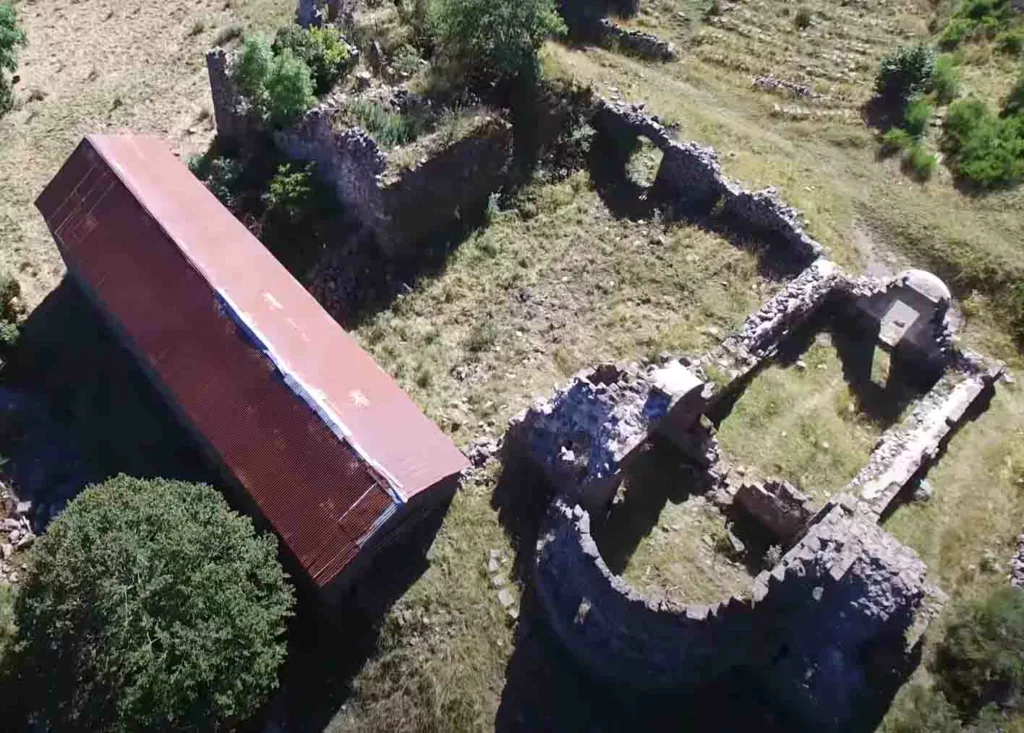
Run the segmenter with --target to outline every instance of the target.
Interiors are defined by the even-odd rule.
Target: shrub
[[[886,156],[893,155],[909,148],[914,145],[914,139],[905,129],[894,127],[889,130],[882,136],[881,143],[881,155]]]
[[[946,149],[954,154],[959,151],[973,132],[989,114],[984,103],[976,98],[971,97],[955,103],[950,106],[947,115],[944,128]]]
[[[160,479],[148,481],[120,476],[84,491],[51,526],[34,548],[28,574],[15,602],[18,638],[14,647],[21,692],[43,717],[49,729],[104,731],[215,729],[226,727],[251,715],[276,685],[276,671],[286,654],[282,635],[294,601],[277,558],[274,538],[256,535],[249,520],[232,512],[218,492],[207,486]]]
[[[924,135],[928,124],[934,112],[933,106],[926,101],[923,97],[917,97],[910,100],[905,111],[902,127],[913,137],[918,138]]]
[[[996,41],[997,48],[1002,52],[1010,55],[1019,56],[1024,50],[1024,29],[1019,28],[1002,32],[997,36]]]
[[[16,11],[11,4],[0,3],[0,118],[13,108],[14,97],[12,87],[4,72],[8,71],[13,74],[18,68],[18,48],[27,44],[26,36],[20,27]]]
[[[529,83],[535,81],[538,70],[538,49],[548,37],[564,34],[566,27],[552,0],[438,0],[432,7],[432,24],[435,30],[437,47],[455,63],[472,74],[494,76],[500,80],[517,79]]]
[[[797,11],[794,20],[794,24],[797,29],[803,30],[809,27],[812,21],[812,13],[805,7],[800,7]]]
[[[926,46],[919,45],[900,48],[883,59],[875,83],[875,91],[882,100],[888,103],[902,105],[912,96],[923,92],[929,84],[935,64],[934,52]]]
[[[938,650],[933,670],[938,688],[966,717],[973,717],[990,703],[1003,708],[1014,708],[1019,705],[1024,683],[1024,592],[1008,586],[998,588],[985,598],[962,606],[957,611]]]
[[[313,81],[309,67],[287,49],[275,58],[269,75],[266,81],[267,105],[267,116],[273,126],[282,127],[302,115],[316,104]]]
[[[414,47],[407,43],[401,45],[394,53],[392,59],[392,67],[400,74],[410,76],[418,71],[422,65],[422,59]]]
[[[881,733],[959,733],[962,729],[957,711],[940,691],[918,684],[912,684],[900,692],[880,729]]]
[[[1016,83],[1004,104],[1002,112],[1002,116],[1012,116],[1024,114],[1024,75]]]
[[[947,104],[960,95],[960,70],[954,58],[947,55],[938,58],[934,67],[930,83],[930,88],[935,94],[938,104]]]
[[[14,594],[11,586],[4,584],[0,586],[0,660],[2,660],[5,650],[15,637],[14,616],[13,612],[14,600]]]
[[[243,173],[243,165],[239,160],[222,157],[218,157],[210,161],[202,178],[208,189],[229,209],[235,209],[238,204],[238,193],[240,186],[240,180]]]
[[[918,181],[925,181],[931,178],[937,167],[937,156],[927,151],[921,143],[915,143],[906,152],[906,156],[904,162],[907,169]]]
[[[944,143],[950,155],[951,167],[956,174],[980,188],[989,188],[1014,184],[1024,178],[1024,116],[1016,115],[998,117],[990,113],[982,101],[974,99],[966,99],[951,105],[946,121]]]
[[[296,169],[292,165],[286,164],[281,166],[270,182],[267,192],[262,197],[267,217],[279,223],[294,224],[322,208],[324,202],[316,177],[314,163]]]
[[[266,109],[267,103],[266,83],[274,63],[274,55],[270,44],[265,37],[258,35],[245,37],[242,50],[235,62],[232,69],[232,77],[241,93],[247,97],[254,107],[262,112]]]
[[[960,18],[953,18],[947,25],[938,39],[938,45],[945,50],[952,50],[958,47],[973,35],[975,28],[975,23],[968,19]]]
[[[329,25],[304,29],[297,25],[291,24],[279,29],[273,45],[273,51],[279,55],[288,49],[309,67],[315,83],[316,95],[326,94],[349,71],[353,59],[351,48],[345,40],[337,26]]]
[[[252,36],[245,39],[242,51],[234,65],[232,75],[241,92],[249,99],[255,109],[274,126],[283,126],[303,114],[316,104],[313,81],[309,66],[286,47],[276,56],[268,41],[263,36]]]

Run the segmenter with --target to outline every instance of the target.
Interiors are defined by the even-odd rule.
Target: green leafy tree
[[[920,684],[909,685],[900,692],[880,729],[881,733],[960,733],[962,729],[957,710],[949,703],[941,692]]]
[[[283,635],[294,601],[277,558],[274,538],[256,535],[249,520],[231,511],[219,493],[207,486],[168,480],[140,480],[122,475],[83,492],[49,528],[35,546],[27,578],[16,600],[18,689],[54,731],[211,730],[226,727],[251,715],[276,685],[276,672],[286,653]]]
[[[14,100],[11,83],[5,74],[5,70],[12,74],[17,70],[18,62],[18,48],[27,44],[26,36],[20,27],[15,9],[9,4],[0,3],[0,118],[12,109]]]
[[[885,102],[892,105],[904,105],[910,97],[924,92],[929,85],[935,64],[935,53],[928,47],[922,44],[913,46],[902,47],[883,59],[875,83],[876,94]]]
[[[982,599],[959,607],[937,654],[934,669],[937,688],[968,718],[973,718],[990,704],[1004,710],[1020,709],[1024,687],[1024,592],[1011,587],[1001,587]]]
[[[566,27],[551,0],[439,0],[433,8],[433,26],[435,30],[437,47],[463,68],[472,73],[493,75],[501,79],[517,79],[528,82],[535,80],[538,70],[538,50],[548,37],[564,34]]]
[[[267,96],[266,83],[274,63],[274,53],[268,40],[260,35],[252,35],[245,38],[242,50],[232,68],[232,77],[242,94],[247,97],[254,107],[262,112],[267,108]]]
[[[299,117],[314,106],[317,102],[314,92],[314,86],[310,69],[303,61],[295,56],[291,51],[286,49],[276,57],[266,82],[266,89],[268,101],[268,116],[272,125],[281,127]]]
[[[246,38],[242,51],[232,68],[232,75],[241,92],[250,101],[254,108],[274,126],[284,126],[306,112],[316,104],[312,74],[308,65],[289,48],[284,48],[276,55],[267,39],[259,35]]]

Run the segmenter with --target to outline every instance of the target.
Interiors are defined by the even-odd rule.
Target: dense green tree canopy
[[[455,61],[478,73],[493,74],[503,78],[533,77],[537,70],[537,52],[546,38],[565,33],[565,25],[551,0],[438,0],[434,3],[432,20],[437,38],[437,45]]]
[[[283,634],[294,600],[276,556],[274,538],[256,535],[249,520],[231,511],[219,493],[207,486],[168,480],[142,480],[121,476],[85,490],[50,527],[35,548],[28,576],[15,604],[18,633],[16,648],[21,687],[54,731],[205,730],[227,726],[252,714],[276,685],[277,670],[286,655]]]

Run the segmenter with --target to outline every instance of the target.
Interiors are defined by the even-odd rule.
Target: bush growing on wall
[[[218,492],[207,486],[160,479],[149,481],[120,476],[83,492],[50,527],[34,548],[27,577],[16,599],[17,640],[14,649],[19,691],[53,731],[221,730],[251,715],[276,685],[277,669],[285,655],[283,632],[294,601],[277,558],[274,538],[255,535],[251,522],[231,511]]]
[[[324,96],[349,71],[353,58],[351,49],[336,26],[328,24],[322,27],[312,27],[306,30],[295,24],[290,24],[283,27],[277,32],[272,49],[278,56],[288,49],[309,67],[315,84],[315,94]]]
[[[260,36],[246,37],[242,51],[232,68],[232,76],[239,89],[259,112],[274,126],[284,126],[306,112],[316,104],[312,74],[308,65],[287,48],[276,54],[268,41]]]
[[[18,48],[26,44],[26,37],[19,24],[16,12],[10,4],[0,3],[0,118],[12,109],[14,100],[11,83],[5,75],[5,71],[13,74],[17,69],[17,60]]]
[[[548,37],[564,34],[566,27],[552,0],[438,0],[433,7],[432,25],[435,29],[437,47],[453,61],[474,75],[490,75],[503,80],[516,79],[529,83],[535,81],[538,71],[538,50]]]
[[[930,86],[936,97],[936,101],[940,104],[947,104],[960,95],[960,70],[954,58],[948,55],[943,55],[937,59],[932,74]]]

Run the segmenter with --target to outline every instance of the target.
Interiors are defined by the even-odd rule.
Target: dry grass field
[[[924,0],[807,2],[811,24],[796,30],[794,5],[784,0],[721,0],[717,15],[695,0],[641,0],[642,12],[631,24],[675,41],[681,59],[656,65],[599,49],[550,44],[544,51],[545,73],[592,84],[599,94],[646,102],[649,110],[679,126],[679,136],[717,147],[727,174],[754,186],[778,186],[785,200],[806,212],[810,230],[840,263],[853,269],[892,270],[912,262],[945,276],[964,303],[963,343],[1007,362],[1016,374],[1024,364],[984,286],[985,272],[1024,272],[1024,194],[1014,190],[974,199],[957,191],[944,171],[927,184],[912,183],[893,162],[877,160],[874,134],[859,118],[881,54],[926,32],[934,7]],[[480,437],[501,435],[508,418],[582,368],[601,361],[639,359],[665,351],[701,353],[780,286],[759,268],[757,254],[696,226],[618,218],[609,211],[584,171],[559,182],[530,185],[486,227],[463,242],[440,271],[421,278],[387,308],[362,320],[354,335],[461,447]],[[206,0],[134,7],[108,0],[16,1],[29,37],[17,87],[21,106],[0,123],[0,264],[18,274],[30,306],[39,302],[63,276],[59,257],[31,202],[80,138],[89,132],[122,129],[160,133],[183,155],[205,149],[213,135],[203,54],[219,38],[240,28],[270,28],[292,16],[293,3],[267,0]],[[386,616],[379,648],[354,676],[336,706],[317,718],[331,731],[469,731],[493,729],[519,638],[516,624],[499,601],[499,588],[511,588],[517,597],[516,550],[492,505],[499,470],[493,466],[468,482],[456,497],[430,553],[430,567]],[[954,604],[1005,581],[1006,563],[1024,523],[1024,391],[1002,384],[989,412],[961,432],[930,477],[936,493],[928,504],[901,507],[886,527],[918,551]],[[806,357],[806,372],[790,367],[764,373],[723,428],[723,443],[736,460],[793,477],[818,492],[842,486],[866,457],[878,429],[849,412],[850,399],[829,346],[819,343]],[[745,569],[721,565],[701,537],[721,532],[719,519],[691,501],[670,501],[625,570],[630,578],[672,587],[690,584],[688,600],[730,592],[747,578]],[[753,89],[751,77],[766,73],[810,87],[820,98],[788,98]],[[987,95],[1000,94],[987,60],[964,74]],[[926,660],[941,634],[942,619],[929,635]],[[989,552],[1002,567],[980,562]]]
[[[284,22],[294,11],[290,4],[268,0],[205,0],[162,3],[157,6],[136,5],[108,0],[17,0],[14,4],[30,42],[21,55],[16,111],[0,120],[0,264],[18,276],[28,305],[35,305],[59,282],[64,270],[55,247],[32,202],[84,135],[96,132],[128,130],[155,134],[169,139],[175,151],[185,155],[204,150],[214,135],[204,54],[220,38],[242,28],[270,28]]]

